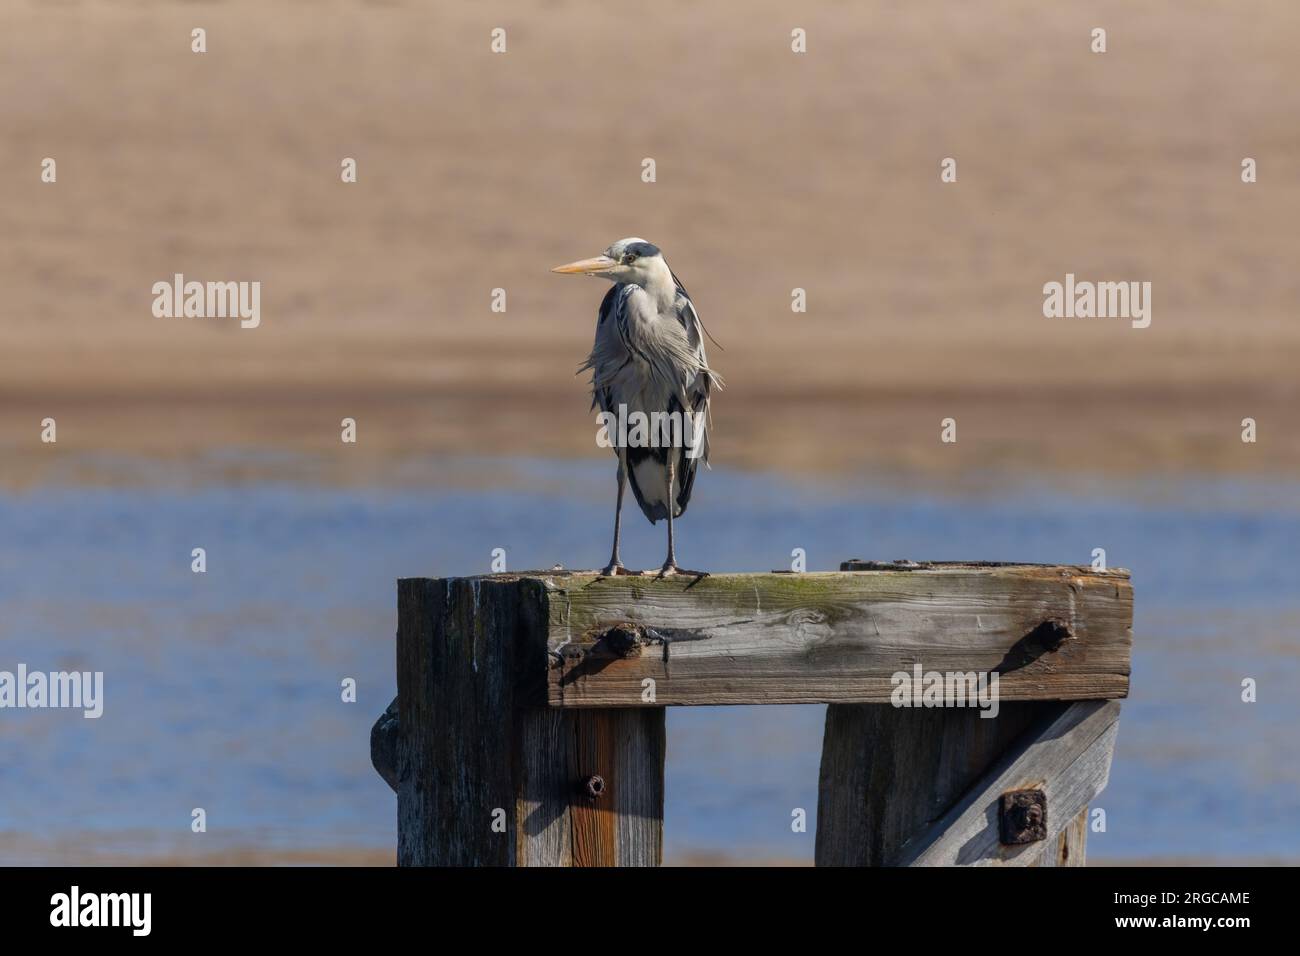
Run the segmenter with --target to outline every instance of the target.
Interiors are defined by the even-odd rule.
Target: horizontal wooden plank
[[[556,707],[613,707],[782,703],[889,703],[897,672],[998,672],[1000,700],[1064,700],[1126,697],[1131,653],[1132,591],[1127,571],[1068,566],[909,563],[873,566],[873,570],[820,573],[720,574],[703,578],[601,577],[583,573],[539,574],[546,591],[547,701]]]

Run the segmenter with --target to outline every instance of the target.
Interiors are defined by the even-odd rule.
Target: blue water
[[[0,669],[104,670],[106,710],[98,721],[67,711],[0,711],[0,834],[25,834],[23,862],[42,860],[46,843],[104,840],[128,848],[247,845],[293,848],[395,845],[395,798],[368,764],[368,728],[393,696],[394,578],[486,572],[493,548],[506,548],[510,567],[598,567],[607,558],[613,487],[605,462],[562,465],[514,462],[511,469],[535,490],[427,488],[335,489],[274,484],[86,488],[69,485],[0,494]],[[1133,692],[1124,709],[1109,789],[1094,803],[1107,811],[1108,831],[1090,835],[1089,857],[1300,857],[1300,590],[1296,583],[1300,487],[1219,482],[1092,486],[1083,494],[1028,486],[960,498],[919,490],[875,490],[782,481],[716,469],[703,477],[680,531],[679,556],[686,566],[743,571],[788,567],[792,548],[806,549],[810,570],[833,569],[845,558],[984,559],[1088,563],[1094,547],[1105,547],[1110,565],[1132,568],[1136,597]],[[665,843],[669,861],[700,850],[754,858],[811,859],[823,707],[670,709]],[[630,510],[623,558],[632,566],[655,567],[662,561],[663,536]],[[342,703],[339,683],[347,676],[358,681],[358,703]],[[1243,677],[1259,681],[1259,702],[1240,702]],[[206,810],[208,833],[190,834],[191,808]],[[190,572],[194,547],[207,549],[208,573]],[[791,811],[808,810],[808,832],[791,832]]]

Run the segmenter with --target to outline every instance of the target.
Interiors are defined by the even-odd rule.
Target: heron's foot
[[[709,572],[705,572],[679,568],[674,561],[667,561],[655,577],[662,578],[679,575],[690,576],[698,579],[710,576]]]
[[[628,570],[619,561],[613,561],[599,573],[601,577],[612,577],[622,575],[630,575],[635,573]]]

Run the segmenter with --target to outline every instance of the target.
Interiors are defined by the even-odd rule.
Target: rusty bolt
[[[593,800],[602,796],[606,790],[606,783],[600,775],[593,774],[586,779],[585,784],[585,790],[588,796]]]
[[[643,642],[643,633],[641,628],[635,625],[627,624],[622,624],[611,627],[603,633],[599,639],[611,653],[620,658],[626,658],[640,655]]]
[[[1000,841],[1005,845],[1019,845],[1045,840],[1047,836],[1047,804],[1045,792],[1039,788],[1005,792],[1001,797],[999,821]]]

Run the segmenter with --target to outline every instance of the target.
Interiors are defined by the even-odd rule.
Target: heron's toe
[[[709,572],[691,570],[679,568],[675,563],[669,563],[664,565],[656,576],[661,578],[671,576],[687,576],[700,579],[710,576]]]

